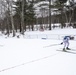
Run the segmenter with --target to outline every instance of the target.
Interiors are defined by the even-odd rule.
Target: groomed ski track
[[[0,41],[5,44],[4,45],[3,47],[0,47],[0,75],[76,75],[76,54],[62,52],[56,51],[56,50],[61,48],[63,47],[62,45],[52,46],[44,48],[42,47],[54,44],[58,43],[57,44],[61,42],[63,40],[50,40],[34,39],[26,39],[28,40],[24,39],[4,39]],[[76,41],[72,41],[70,42],[71,46],[69,47],[76,49],[75,44],[76,46]],[[74,51],[75,53],[76,53],[76,51]]]

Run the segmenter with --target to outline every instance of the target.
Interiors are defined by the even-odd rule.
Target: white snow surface
[[[63,47],[63,45],[59,45],[62,41],[62,39],[44,39],[36,38],[32,39],[26,38],[28,39],[24,38],[3,38],[4,36],[2,37],[1,35],[0,40],[0,75],[76,75],[76,40],[70,40],[70,45],[69,47],[74,50],[69,50],[69,52],[65,52],[59,51],[56,50],[61,50]],[[39,31],[27,32],[24,34],[29,35],[41,35],[45,34],[50,35],[54,34],[59,35],[65,34],[72,35],[72,33],[75,37],[76,33],[76,29],[61,29],[59,30],[60,29],[56,30],[46,31],[41,32]]]

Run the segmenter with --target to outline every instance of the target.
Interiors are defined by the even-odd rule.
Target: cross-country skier
[[[75,38],[70,36],[66,36],[63,38],[63,42],[60,44],[64,44],[63,51],[65,51],[67,50],[65,49],[70,50],[69,45],[69,40],[73,39],[72,40]]]

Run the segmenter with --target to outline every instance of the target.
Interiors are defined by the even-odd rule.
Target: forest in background
[[[58,23],[60,28],[62,28],[72,26],[74,28],[76,28],[76,13],[75,15],[76,11],[76,1],[74,0],[0,0],[0,31],[6,35],[8,35],[9,37],[10,33],[13,33],[13,38],[16,34],[16,32],[19,32],[24,35],[24,32],[28,30],[31,31],[40,30],[38,29],[42,30],[45,29],[52,30],[52,26],[54,28],[58,26],[56,24]]]

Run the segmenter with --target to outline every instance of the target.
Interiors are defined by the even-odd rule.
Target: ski
[[[66,49],[64,50],[71,51],[76,51],[76,49],[69,48],[71,49]],[[63,50],[61,47],[60,50]]]
[[[51,44],[53,45],[44,46],[43,48],[54,46],[60,45],[62,44]]]
[[[58,51],[68,53],[76,54],[76,52],[69,50],[64,50],[66,51],[60,50],[55,50]]]
[[[71,49],[69,50],[76,51],[76,49]]]

